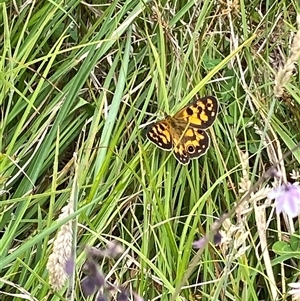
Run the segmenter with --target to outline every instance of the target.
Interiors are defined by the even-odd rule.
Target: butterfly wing
[[[209,147],[210,143],[210,139],[207,133],[201,129],[193,128],[188,128],[182,137],[173,137],[173,141],[174,155],[179,162],[184,165],[188,164],[191,159],[197,158],[205,154]]]
[[[172,136],[170,130],[170,125],[168,121],[166,120],[162,120],[160,121],[155,123],[148,126],[147,131],[147,136],[150,141],[162,149],[167,150],[171,150],[173,146]]]
[[[147,130],[147,136],[149,140],[157,146],[165,150],[173,150],[174,156],[180,163],[184,165],[188,164],[191,159],[194,159],[199,157],[206,153],[210,143],[210,139],[208,135],[204,130],[211,126],[215,120],[219,109],[219,104],[216,98],[212,96],[209,96],[198,99],[181,110],[172,117],[170,115],[164,120],[155,123],[149,126]]]
[[[177,113],[175,114],[174,119],[183,121],[190,126],[200,129],[206,129],[212,125],[216,118],[218,112],[219,106],[218,100],[213,96],[205,96],[207,97],[200,98],[195,101],[182,109]]]

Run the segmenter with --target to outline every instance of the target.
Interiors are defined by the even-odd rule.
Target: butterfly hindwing
[[[148,126],[147,131],[147,136],[149,140],[159,147],[165,150],[171,150],[173,145],[172,140],[172,136],[170,130],[170,126],[168,122],[164,120],[157,122]]]
[[[209,148],[210,142],[210,138],[206,132],[199,129],[193,128],[188,128],[184,136],[179,139],[173,138],[174,157],[182,164],[185,165],[189,163],[190,159],[194,159],[199,157],[205,154]]]
[[[212,125],[216,118],[218,111],[219,105],[217,99],[213,96],[205,96],[207,97],[200,98],[195,101],[182,109],[178,113],[177,112],[173,118],[183,120],[190,126],[195,127],[201,129],[206,129]]]

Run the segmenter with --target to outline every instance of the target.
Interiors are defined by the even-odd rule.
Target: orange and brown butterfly
[[[210,144],[210,139],[205,130],[209,128],[214,122],[218,113],[219,105],[218,100],[213,96],[207,96],[196,100],[182,109],[173,116],[167,116],[166,118],[148,126],[147,131],[147,136],[150,141],[163,150],[172,150],[175,157],[180,163],[184,165],[188,164],[190,160],[198,158],[206,153]]]

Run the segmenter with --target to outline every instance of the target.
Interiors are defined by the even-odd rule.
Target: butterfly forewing
[[[201,129],[206,129],[212,125],[216,118],[218,112],[219,106],[217,99],[213,96],[209,96],[200,98],[195,101],[184,108],[175,114],[173,118],[178,119],[184,120],[188,124],[193,127]]]
[[[165,150],[171,150],[172,148],[172,138],[170,128],[170,124],[165,120],[163,120],[156,123],[149,125],[147,129],[147,136],[149,140],[159,147]]]

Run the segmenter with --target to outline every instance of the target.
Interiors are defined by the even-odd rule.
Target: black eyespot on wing
[[[186,147],[190,157],[192,159],[198,158],[206,153],[210,145],[210,139],[208,135],[205,131],[198,129],[194,129],[194,136],[195,134],[194,140],[193,140],[186,144],[188,145]]]
[[[189,145],[187,149],[190,154],[193,154],[195,151],[195,147],[193,145]]]

